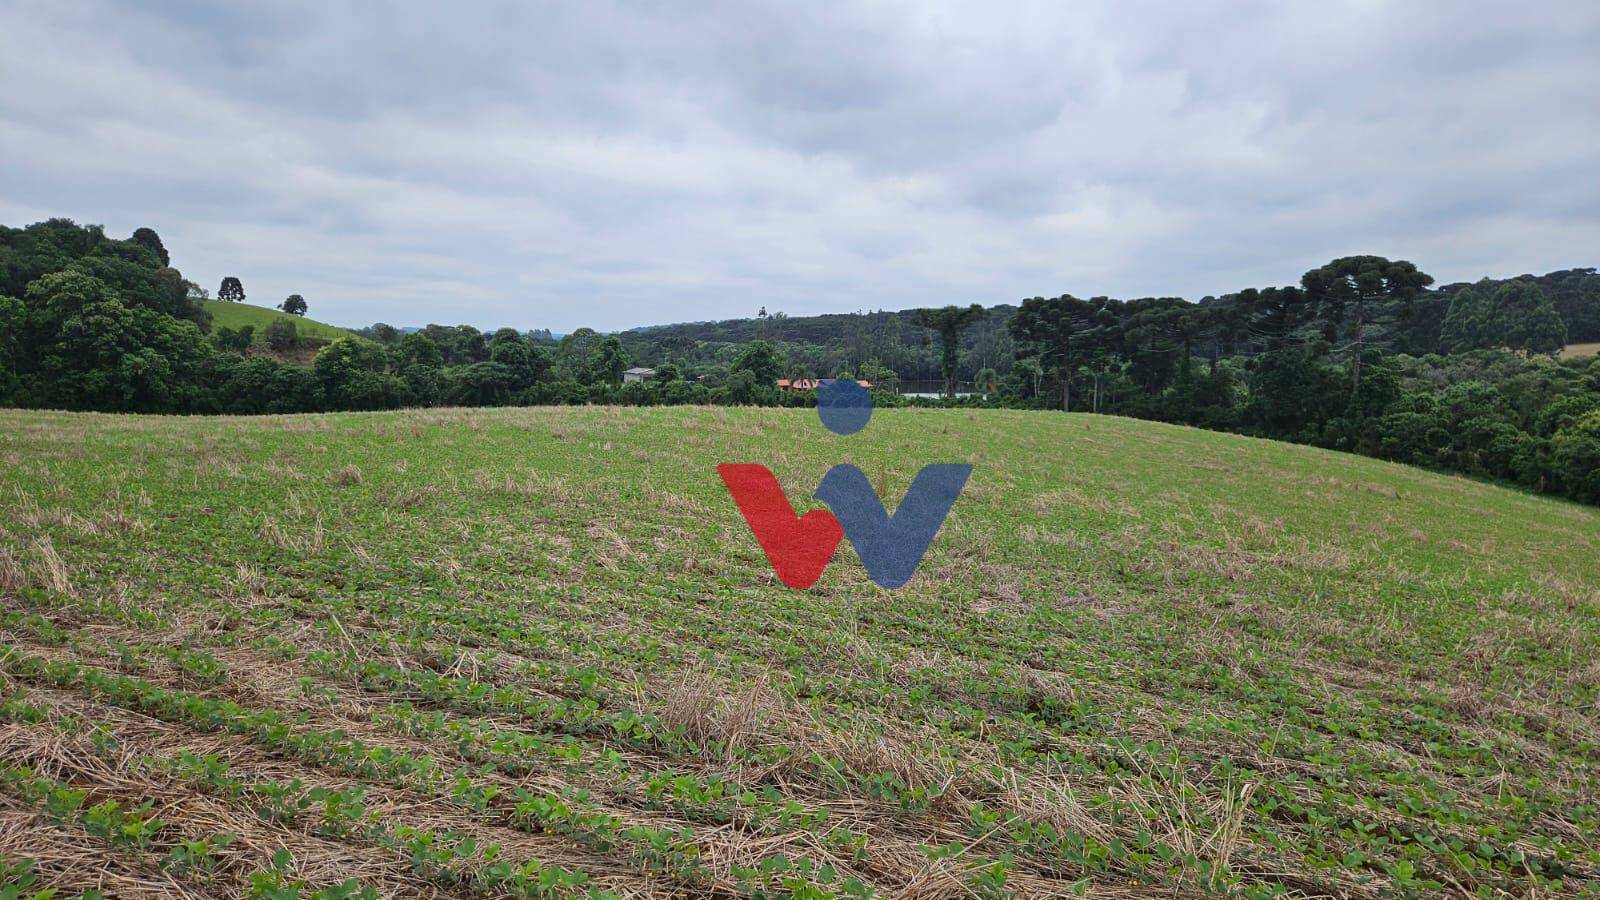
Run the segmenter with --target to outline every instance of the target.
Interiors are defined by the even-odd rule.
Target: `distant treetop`
[[[132,241],[151,250],[160,259],[162,266],[170,266],[170,257],[159,236],[154,230],[147,227],[142,227],[135,230],[130,237]]]
[[[217,299],[232,302],[243,302],[246,297],[240,279],[234,276],[226,276],[222,280],[217,293]]]

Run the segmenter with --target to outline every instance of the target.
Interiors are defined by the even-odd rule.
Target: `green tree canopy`
[[[230,302],[243,302],[246,297],[240,279],[234,276],[227,276],[222,279],[217,292],[217,299]]]
[[[114,289],[99,279],[70,269],[41,277],[29,286],[18,343],[27,349],[26,379],[19,389],[28,405],[51,405],[65,408],[156,412],[185,409],[192,403],[199,387],[198,371],[208,362],[212,351],[193,322],[179,320],[143,306],[128,306]]]
[[[975,303],[965,307],[951,305],[940,308],[926,308],[915,310],[915,320],[917,324],[934,332],[939,342],[941,353],[941,372],[945,381],[946,393],[953,395],[955,375],[959,367],[961,336],[969,326],[985,316],[986,310],[980,305]]]
[[[1502,282],[1486,279],[1452,294],[1442,328],[1440,344],[1448,352],[1457,353],[1471,350],[1504,348],[1517,351],[1542,354],[1557,353],[1566,343],[1568,329],[1542,289],[1531,279],[1520,278]]]
[[[333,409],[380,409],[397,407],[403,403],[408,393],[404,380],[388,372],[388,354],[380,344],[355,337],[340,337],[322,349],[313,361],[312,371],[322,391],[326,405]]]
[[[546,349],[535,344],[531,339],[514,329],[502,328],[495,332],[489,340],[490,361],[505,366],[510,373],[513,385],[517,388],[525,388],[544,375],[551,365],[550,355]]]
[[[442,352],[433,339],[423,332],[415,332],[406,335],[400,339],[395,351],[398,366],[402,368],[414,365],[419,365],[437,368],[443,367],[445,361]]]
[[[783,371],[784,360],[774,343],[763,340],[756,340],[748,344],[737,356],[731,368],[731,372],[749,372],[754,385],[772,387]]]
[[[595,354],[592,371],[607,384],[621,384],[623,373],[628,367],[630,359],[616,335],[606,335],[598,344]]]
[[[1372,303],[1379,301],[1409,301],[1433,283],[1433,279],[1408,261],[1394,261],[1378,256],[1364,255],[1340,258],[1305,273],[1301,280],[1302,287],[1313,302],[1320,305],[1330,323],[1338,323],[1349,317],[1348,333],[1351,340],[1351,376],[1354,384],[1360,384],[1362,357],[1366,347],[1366,326]]]
[[[263,331],[263,337],[268,346],[275,351],[282,352],[298,346],[299,338],[297,326],[293,321],[275,319],[266,325]]]
[[[132,234],[130,240],[135,243],[148,249],[157,256],[162,266],[170,266],[170,257],[159,236],[154,230],[147,227],[142,227],[135,230]]]
[[[1036,297],[1024,301],[1008,326],[1024,355],[1037,359],[1041,370],[1054,370],[1063,390],[1063,410],[1071,410],[1071,380],[1077,365],[1077,335],[1093,321],[1096,310],[1092,303],[1065,294],[1055,299]]]

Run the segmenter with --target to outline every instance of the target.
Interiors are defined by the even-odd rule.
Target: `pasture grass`
[[[328,341],[352,335],[348,330],[303,317],[291,315],[280,310],[247,304],[210,299],[202,301],[205,308],[211,315],[213,330],[225,327],[237,330],[247,325],[253,326],[259,337],[270,323],[277,320],[286,320],[294,324],[300,337]]]

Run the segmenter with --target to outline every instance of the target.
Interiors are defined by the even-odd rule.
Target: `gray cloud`
[[[1444,281],[1596,263],[1600,214],[1600,8],[1580,0],[1542,4],[1395,3],[1023,4],[1001,11],[964,4],[615,3],[537,4],[123,4],[22,0],[0,11],[0,220],[12,225],[60,214],[126,233],[143,224],[159,230],[184,273],[205,285],[238,274],[255,302],[304,293],[317,316],[345,324],[452,322],[568,329],[748,315],[761,305],[795,314],[953,302],[1010,302],[1034,294],[1199,295],[1293,281],[1301,271],[1336,255],[1372,251],[1411,259]]]

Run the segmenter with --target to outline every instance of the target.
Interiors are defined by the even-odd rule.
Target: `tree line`
[[[211,328],[196,287],[173,268],[154,231],[117,241],[98,228],[53,219],[24,229],[0,228],[0,403],[17,406],[166,413],[252,413],[384,409],[407,406],[617,403],[808,404],[813,398],[778,391],[778,377],[858,377],[873,382],[883,406],[909,402],[1076,410],[1126,415],[1294,441],[1520,483],[1537,490],[1600,503],[1600,361],[1554,355],[1568,342],[1600,341],[1600,277],[1590,268],[1440,287],[1410,263],[1366,255],[1340,259],[1306,273],[1297,285],[1249,289],[1192,303],[1178,298],[1034,297],[1017,304],[798,317],[761,313],[751,319],[663,326],[608,335],[583,328],[558,340],[548,332],[433,325],[408,333],[382,323],[324,345],[299,338],[287,322],[259,334]],[[910,401],[893,391],[902,378],[935,379],[951,397]],[[623,384],[623,373],[631,364],[653,367],[652,381]],[[295,347],[315,352],[307,366],[287,358]]]

